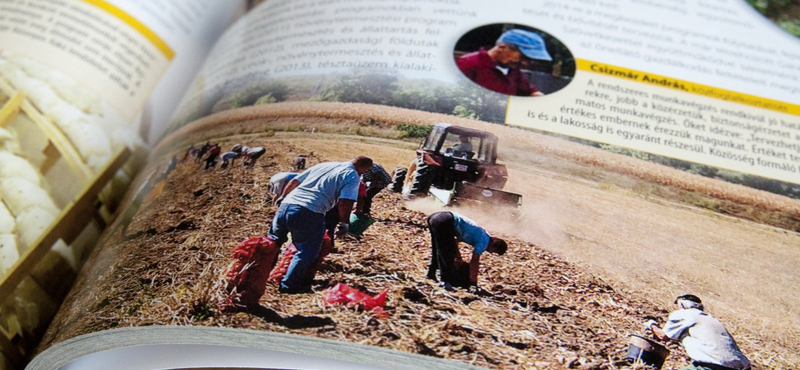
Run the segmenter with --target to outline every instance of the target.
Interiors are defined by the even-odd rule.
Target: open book
[[[646,318],[664,320],[675,295],[694,293],[725,323],[755,368],[790,368],[800,361],[800,297],[792,293],[800,280],[800,41],[739,0],[649,1],[312,0],[247,2],[242,1],[14,0],[0,2],[0,295],[0,344],[4,368],[65,369],[263,368],[320,369],[495,368],[499,369],[624,368],[631,364],[628,334],[638,334]],[[348,230],[325,242],[300,294],[282,292],[280,275],[292,259],[289,241],[262,262],[248,263],[236,252],[269,232],[288,178],[320,163],[348,161],[359,156],[371,157],[391,178],[365,180],[370,206],[359,201]],[[426,216],[443,210],[465,215],[509,246],[505,254],[484,253],[470,289],[439,284],[445,275],[429,274],[432,240]],[[243,271],[265,277],[251,302],[237,283]],[[676,368],[688,361],[681,346],[672,346],[664,366]],[[464,262],[473,249],[461,243]]]

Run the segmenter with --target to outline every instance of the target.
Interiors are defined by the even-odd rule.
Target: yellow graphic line
[[[581,70],[639,82],[685,92],[723,100],[778,112],[800,116],[800,105],[793,104],[741,93],[659,75],[586,60],[576,59],[577,68]]]
[[[132,27],[145,37],[165,55],[169,61],[174,58],[174,51],[156,34],[146,26],[122,10],[111,4],[110,4],[103,0],[82,0],[85,2],[93,5],[115,16]]]

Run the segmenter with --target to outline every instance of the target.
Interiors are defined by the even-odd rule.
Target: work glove
[[[336,235],[337,237],[341,237],[347,234],[349,230],[349,223],[345,222],[340,222],[338,225],[338,229]]]
[[[655,322],[657,321],[651,319],[644,324],[644,329],[645,331],[652,330],[651,327],[654,325],[658,326],[658,322]]]

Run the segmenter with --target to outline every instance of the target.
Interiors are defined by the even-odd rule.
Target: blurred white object
[[[0,196],[13,214],[18,216],[30,208],[39,207],[56,213],[60,212],[47,192],[26,180],[17,178],[5,179],[0,180]]]
[[[2,201],[2,197],[0,197],[0,234],[9,234],[14,232],[16,222],[14,217]]]
[[[0,127],[0,152],[19,153],[21,149],[15,133],[7,129]]]
[[[24,250],[33,245],[34,243],[52,223],[58,216],[58,211],[53,211],[52,209],[34,206],[27,209],[16,217],[16,225],[21,242]]]
[[[16,235],[12,234],[0,234],[0,276],[4,276],[7,272],[14,264],[18,260],[20,256],[19,250],[17,244]]]
[[[41,177],[37,169],[25,159],[8,152],[0,152],[0,179],[21,178],[39,187],[41,184]]]

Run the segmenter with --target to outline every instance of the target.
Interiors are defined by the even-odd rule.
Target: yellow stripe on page
[[[663,87],[684,92],[718,99],[731,102],[793,115],[800,116],[800,105],[793,104],[732,91],[655,74],[587,60],[575,59],[579,70],[586,71]]]
[[[172,60],[174,57],[174,52],[167,44],[164,40],[142,23],[121,9],[103,0],[81,0],[87,3],[96,6],[101,9],[116,17],[125,23],[132,27],[147,39],[157,48],[161,51],[168,60]]]

